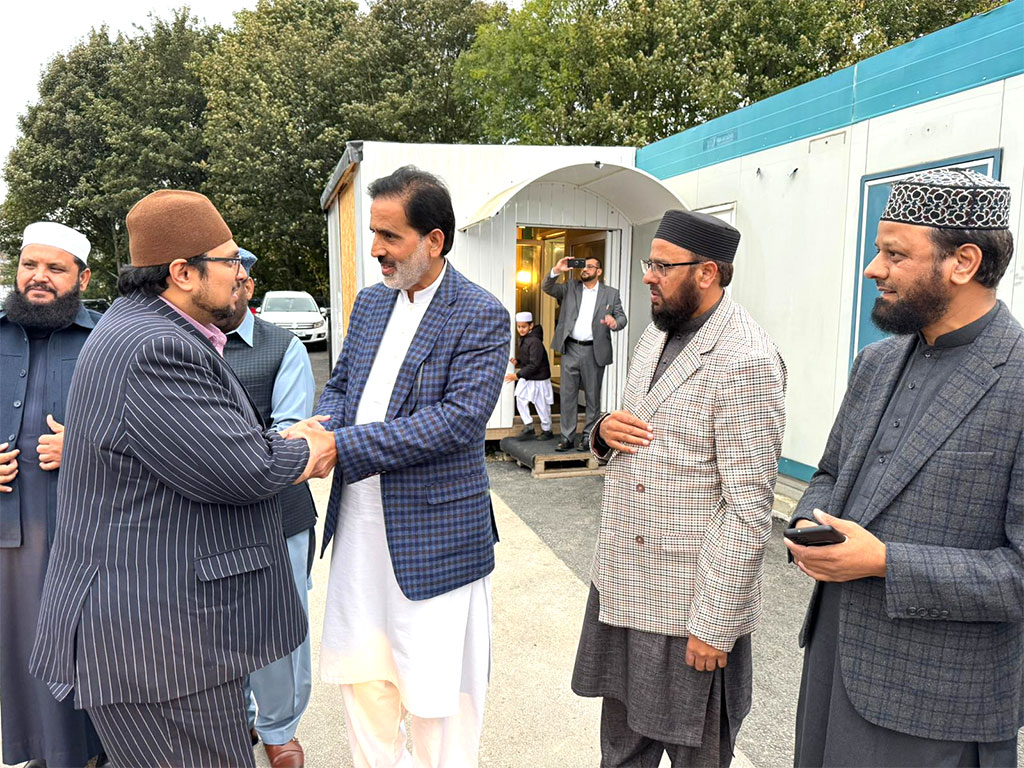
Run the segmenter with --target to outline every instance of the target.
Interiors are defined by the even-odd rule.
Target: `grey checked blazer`
[[[74,688],[78,708],[122,702],[159,702],[178,698],[244,675],[290,652],[306,635],[306,620],[296,593],[282,535],[279,506],[274,495],[300,475],[308,459],[308,444],[263,431],[254,408],[233,372],[195,328],[162,299],[136,294],[118,299],[98,323],[79,356],[68,402],[64,454],[58,488],[57,529],[44,587],[36,642],[29,667],[61,700]]]
[[[600,322],[606,314],[611,314],[617,322],[616,332],[626,328],[627,322],[618,290],[599,282],[594,316],[592,321],[593,351],[598,366],[608,366],[613,362],[611,336],[611,329]],[[566,342],[577,320],[582,299],[583,283],[577,280],[560,281],[558,276],[552,277],[549,271],[542,283],[542,290],[558,300],[560,304],[559,317],[551,343],[553,350],[563,354]]]
[[[851,703],[867,721],[923,738],[966,741],[993,741],[1013,738],[1024,721],[1024,445],[1024,332],[1005,306],[1001,307],[891,459],[890,468],[862,516],[854,519],[887,545],[887,576],[844,583],[838,632],[842,675]],[[916,337],[892,337],[865,348],[854,363],[847,392],[817,470],[793,517],[809,518],[815,506],[843,518],[849,495]],[[815,589],[800,640],[803,646],[818,604],[819,590]]]
[[[676,637],[694,635],[722,651],[731,651],[736,638],[755,629],[761,612],[761,584],[765,546],[770,536],[773,493],[785,424],[786,367],[773,342],[744,309],[724,296],[718,308],[654,385],[649,387],[667,336],[652,324],[644,332],[632,357],[622,407],[651,424],[656,439],[633,454],[613,452],[607,465],[599,537],[591,576],[600,593],[600,622]]]

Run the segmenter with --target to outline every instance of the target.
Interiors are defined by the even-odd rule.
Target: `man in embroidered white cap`
[[[83,234],[60,223],[38,222],[25,228],[14,290],[8,295],[0,312],[0,540],[0,705],[4,764],[41,761],[51,765],[83,765],[103,749],[86,712],[75,710],[71,701],[56,702],[43,682],[30,675],[28,666],[55,524],[57,480],[62,459],[64,411],[72,374],[79,352],[100,315],[83,307],[80,294],[88,285],[90,274],[87,264],[91,244]]]
[[[893,336],[864,349],[854,362],[845,396],[818,467],[790,523],[800,528],[827,523],[846,538],[840,543],[812,548],[786,541],[795,563],[817,582],[799,641],[805,648],[796,727],[796,766],[1016,766],[1016,738],[1024,716],[1024,330],[995,292],[1012,256],[1009,186],[971,171],[937,168],[896,181],[876,233],[877,254],[864,272],[879,287],[872,320]]]
[[[549,359],[543,343],[543,328],[534,324],[532,312],[524,311],[515,315],[516,328],[521,340],[518,355],[510,361],[517,366],[517,372],[506,374],[504,382],[516,382],[515,393],[517,408],[524,425],[523,429],[515,439],[520,440],[536,439],[541,441],[553,439],[551,416],[551,406],[553,402],[553,392],[550,375]],[[536,409],[541,425],[541,433],[535,436],[530,408],[531,402]]]

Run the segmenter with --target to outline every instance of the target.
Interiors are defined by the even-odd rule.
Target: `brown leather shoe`
[[[304,752],[300,744],[295,737],[292,740],[282,745],[273,745],[264,743],[264,747],[271,764],[272,768],[304,768]]]

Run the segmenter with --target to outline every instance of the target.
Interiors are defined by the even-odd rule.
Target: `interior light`
[[[516,280],[517,284],[523,286],[530,285],[533,281],[533,273],[529,270],[519,270],[516,274]]]

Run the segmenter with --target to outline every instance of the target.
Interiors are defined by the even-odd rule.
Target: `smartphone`
[[[568,261],[569,268],[576,269],[581,269],[586,267],[586,260],[579,258],[570,258]]]
[[[818,525],[799,528],[789,528],[784,532],[784,536],[800,546],[825,546],[844,542],[847,538],[829,525]]]

